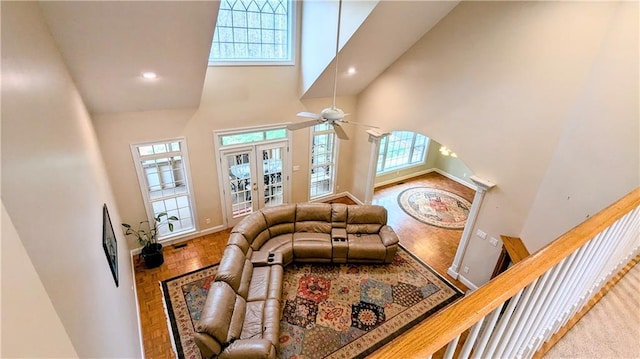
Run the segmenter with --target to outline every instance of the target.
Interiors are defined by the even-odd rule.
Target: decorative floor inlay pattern
[[[456,229],[460,229],[464,228],[471,207],[471,203],[465,199],[449,191],[426,187],[415,187],[404,190],[398,197],[398,204],[405,212],[417,220],[427,224],[443,228]]]

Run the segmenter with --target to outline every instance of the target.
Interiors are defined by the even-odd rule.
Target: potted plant
[[[158,227],[162,222],[164,216],[168,225],[169,231],[173,232],[174,225],[170,222],[178,220],[177,216],[170,216],[165,212],[163,212],[154,217],[153,227],[149,221],[141,221],[138,226],[137,230],[132,228],[132,226],[126,223],[122,223],[122,225],[126,230],[124,235],[135,235],[138,242],[143,247],[140,256],[145,262],[145,266],[148,268],[154,268],[160,266],[164,261],[162,250],[162,244],[157,243]]]

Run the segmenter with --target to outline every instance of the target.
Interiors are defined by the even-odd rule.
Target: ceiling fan
[[[374,128],[379,128],[375,126],[344,120],[345,116],[350,115],[344,113],[344,111],[336,107],[336,95],[337,89],[338,67],[339,41],[341,18],[342,0],[339,0],[337,29],[335,53],[335,70],[334,77],[333,102],[331,107],[323,109],[319,114],[308,112],[301,112],[297,114],[298,117],[309,118],[313,120],[311,120],[287,125],[287,129],[292,130],[296,130],[325,123],[332,125],[336,134],[339,139],[348,140],[349,138],[344,130],[339,124],[346,124],[346,123],[371,127]]]

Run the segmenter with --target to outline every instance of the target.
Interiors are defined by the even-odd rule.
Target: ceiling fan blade
[[[325,122],[319,119],[315,119],[317,120],[303,121],[305,122],[292,123],[287,125],[287,129],[292,130],[296,130],[308,127],[314,126],[318,124],[324,123]]]
[[[322,116],[319,114],[308,112],[300,112],[295,116],[301,117],[310,118],[318,120],[322,119]]]
[[[338,123],[334,122],[333,124],[332,122],[333,128],[338,138],[342,140],[348,140],[349,138],[345,131],[344,130]]]
[[[341,122],[355,125],[360,126],[364,126],[372,128],[380,129],[380,127],[372,125],[362,123],[351,121],[341,121]]]

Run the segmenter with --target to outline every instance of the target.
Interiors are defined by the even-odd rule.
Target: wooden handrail
[[[561,236],[543,248],[512,267],[467,296],[417,325],[404,335],[400,336],[374,353],[373,357],[388,358],[399,358],[426,357],[437,351],[491,312],[496,308],[597,235],[629,212],[640,205],[640,186],[622,198]]]

